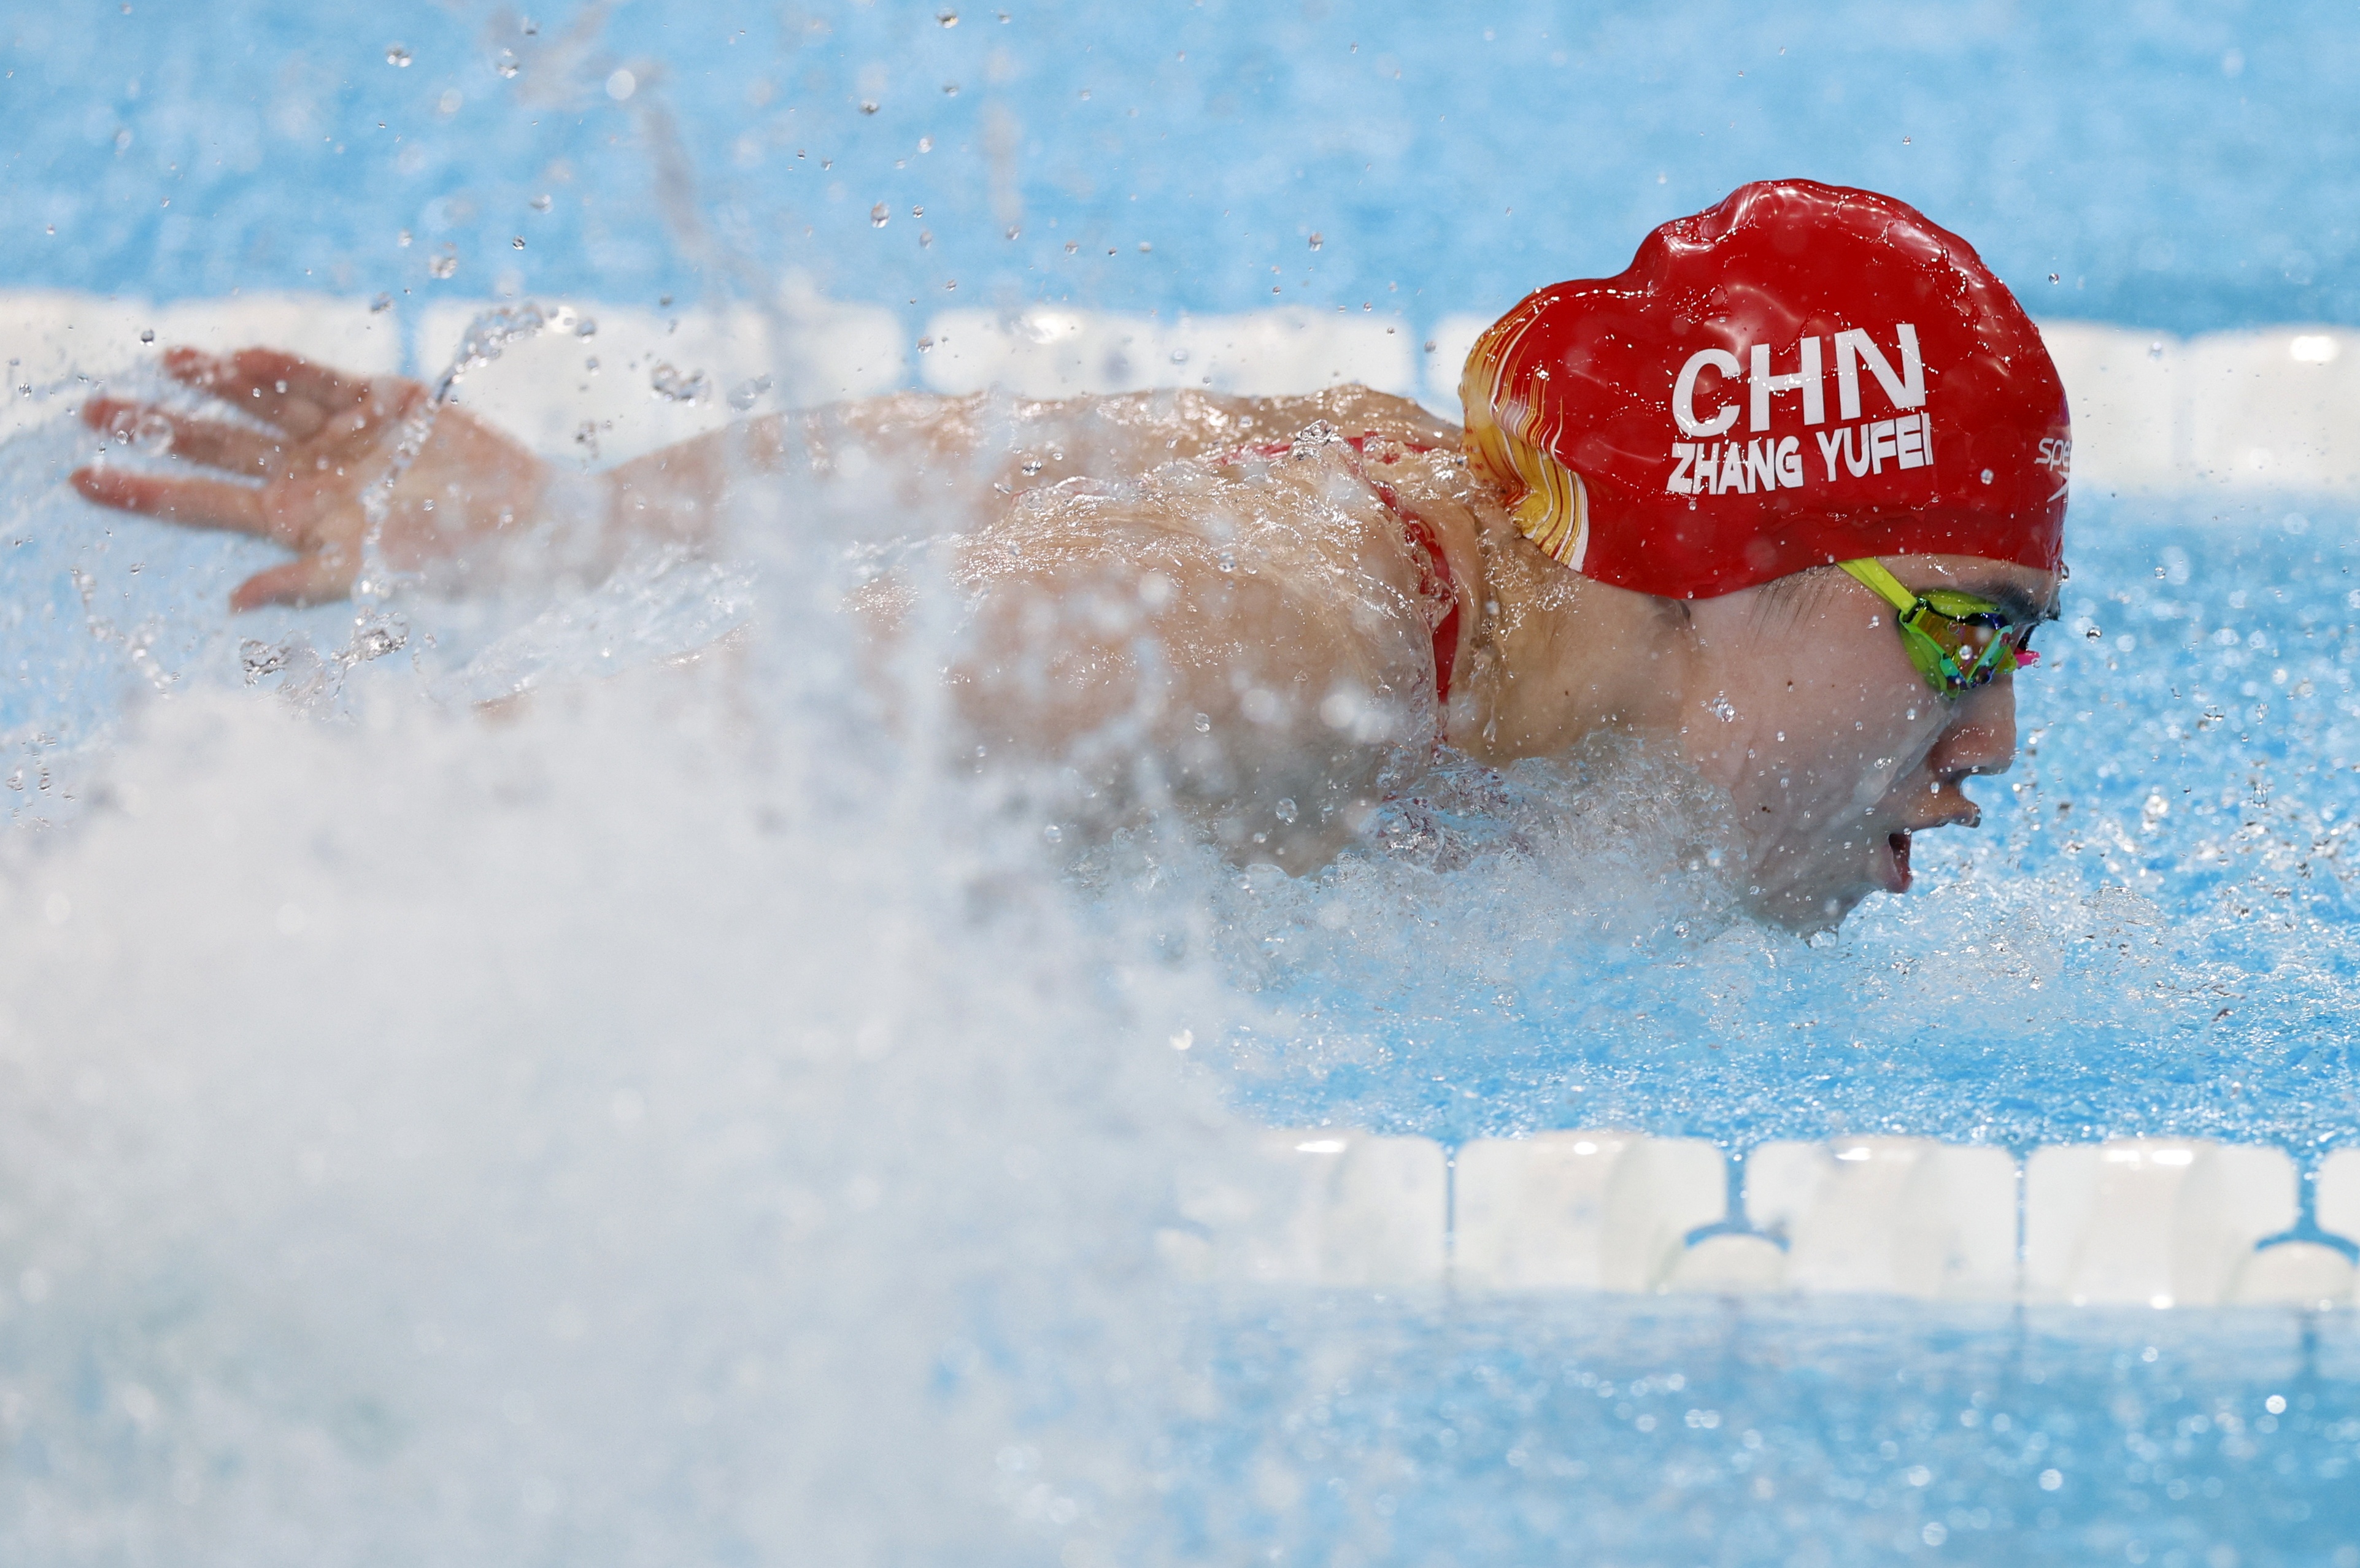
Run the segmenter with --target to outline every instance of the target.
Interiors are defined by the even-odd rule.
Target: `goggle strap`
[[[1902,584],[1881,562],[1873,558],[1863,558],[1838,563],[1841,569],[1882,597],[1906,618],[1922,603],[1920,597]]]

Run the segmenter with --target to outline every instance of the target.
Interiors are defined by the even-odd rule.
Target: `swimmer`
[[[1539,289],[1482,335],[1466,364],[1463,429],[1407,401],[1353,386],[1289,399],[1164,392],[1053,401],[906,395],[747,422],[586,477],[559,472],[457,406],[441,408],[385,504],[379,543],[389,566],[447,588],[496,581],[547,550],[550,519],[573,518],[564,569],[595,575],[639,541],[706,542],[740,475],[793,468],[858,487],[868,505],[962,517],[952,573],[975,617],[951,681],[962,755],[1054,760],[1106,822],[1140,810],[1156,789],[1202,820],[1232,856],[1302,871],[1329,860],[1446,746],[1488,765],[1565,755],[1595,735],[1620,735],[1691,768],[1729,800],[1743,838],[1749,908],[1797,931],[1830,928],[1873,890],[1907,891],[1915,833],[1978,821],[1963,781],[2009,768],[2016,743],[2013,681],[2036,626],[2057,615],[2070,436],[2063,388],[2029,319],[1965,243],[1891,198],[1797,180],[1757,183],[1651,234],[1622,275]],[[92,500],[181,524],[260,534],[295,553],[237,588],[232,607],[330,600],[351,590],[366,527],[361,498],[430,393],[400,377],[352,378],[286,354],[255,349],[224,358],[175,351],[166,372],[250,416],[244,423],[102,397],[84,415],[102,431],[169,430],[172,457],[213,474],[93,465],[73,477]],[[910,583],[886,578],[861,603],[883,639],[913,601]]]

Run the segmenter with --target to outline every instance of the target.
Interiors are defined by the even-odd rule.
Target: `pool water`
[[[893,736],[928,734],[932,623],[890,672],[901,730],[853,674],[840,593],[882,553],[959,518],[886,517],[838,492],[749,486],[716,563],[640,559],[600,590],[379,605],[365,642],[349,605],[227,617],[224,594],[272,550],[95,513],[60,485],[90,439],[66,418],[83,384],[16,379],[0,464],[0,1543],[24,1563],[1863,1563],[1900,1560],[2360,1566],[2360,1328],[2345,1311],[2182,1310],[1181,1286],[1158,1261],[1177,1170],[1236,1158],[1259,1126],[1329,1126],[1463,1140],[1603,1126],[1754,1146],[1883,1131],[2010,1149],[2158,1134],[2276,1146],[2304,1169],[2360,1139],[2354,898],[2360,528],[2351,495],[2234,488],[2075,495],[2067,611],[2018,688],[2025,757],[1977,787],[1984,828],[1918,842],[1918,888],[1808,942],[1734,920],[1721,867],[1668,855],[1644,760],[1596,751],[1553,768],[1453,769],[1388,808],[1374,843],[1316,878],[1238,871],[1164,826],[1078,855],[1025,791],[978,787]],[[441,7],[384,20],[282,5],[21,6],[0,21],[12,136],[0,201],[0,285],[209,309],[271,290],[373,299],[430,376],[429,309],[558,295],[654,313],[769,301],[783,279],[889,313],[911,344],[950,306],[1368,314],[1420,335],[1555,277],[1618,269],[1644,229],[1766,173],[1888,188],[1971,235],[2037,313],[2168,332],[2360,321],[2351,28],[2339,8],[1882,6],[1428,10],[901,5]],[[665,662],[742,624],[735,648],[684,671]],[[469,703],[531,684],[536,702],[487,720]]]

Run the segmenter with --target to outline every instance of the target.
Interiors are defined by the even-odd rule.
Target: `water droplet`
[[[519,250],[526,249],[526,239],[521,235],[517,235],[512,238],[512,248]]]
[[[945,28],[955,27],[958,23],[959,17],[956,8],[945,7],[936,11],[936,19],[941,26]]]
[[[872,226],[881,228],[890,222],[890,212],[886,204],[880,201],[872,206],[869,215]]]
[[[411,232],[405,228],[398,232],[397,242],[398,246],[405,248],[412,245],[412,236]]]
[[[2103,635],[2102,628],[2093,625],[2088,628],[2085,634],[2086,639],[2093,641],[2100,640]]]
[[[1311,250],[1317,251],[1323,248],[1324,243],[1324,234],[1319,232],[1312,232],[1308,237],[1308,245]]]
[[[388,47],[385,57],[388,64],[398,68],[408,68],[412,62],[413,56],[407,48],[398,43]]]
[[[532,198],[529,204],[534,211],[545,212],[551,210],[552,203],[552,197],[547,193],[542,193]]]
[[[139,341],[144,343],[152,343],[156,338],[156,333],[152,328],[142,329],[139,334]]]
[[[912,209],[912,217],[923,217],[924,212],[923,205],[913,205]]]
[[[389,293],[381,292],[372,299],[369,308],[372,313],[381,313],[390,309],[394,302],[392,297]]]
[[[934,144],[930,136],[920,139],[916,148],[921,155],[930,153]]]
[[[1906,136],[1902,138],[1904,146],[1911,145],[1912,137]]]
[[[1011,224],[1005,232],[1005,237],[1012,242],[1020,236],[1021,230],[1018,225]]]
[[[1211,723],[1209,716],[1202,712],[1194,714],[1193,726],[1197,733],[1202,734],[1209,733]]]
[[[518,75],[520,68],[519,60],[511,50],[502,49],[495,61],[495,69],[503,79],[513,79]]]
[[[1708,709],[1716,718],[1724,723],[1733,722],[1737,715],[1737,711],[1724,693],[1720,693],[1707,705]]]
[[[655,396],[664,400],[678,403],[695,403],[705,397],[711,389],[708,379],[702,370],[684,375],[668,362],[660,362],[650,372],[650,387]]]
[[[760,376],[741,383],[729,393],[728,401],[733,409],[741,413],[749,410],[772,384],[769,376]]]
[[[1065,243],[1064,249],[1066,255],[1071,255],[1076,254],[1078,249],[1078,242],[1069,241]]]
[[[1291,824],[1296,821],[1299,813],[1296,803],[1292,798],[1282,798],[1276,804],[1274,814],[1281,822]]]
[[[955,82],[950,82],[943,84],[942,91],[945,96],[956,96],[959,92],[959,84]]]
[[[455,251],[446,247],[445,251],[430,258],[428,268],[431,276],[438,279],[447,279],[454,276],[458,263]]]
[[[1152,243],[1145,241],[1140,241],[1137,245],[1138,251],[1142,254],[1147,254],[1152,252]]]
[[[2048,280],[2052,286],[2060,283],[2060,274],[2054,272],[2048,274]]]
[[[1994,474],[1993,470],[1987,468],[1981,471],[1981,482],[1987,486],[1994,482]]]
[[[617,69],[606,80],[605,87],[609,97],[617,102],[627,101],[632,96],[638,84],[635,74],[628,69]]]
[[[919,238],[919,243],[923,248],[930,247],[933,236],[930,230],[922,230]]]
[[[859,104],[859,112],[865,115],[873,115],[879,112],[879,103],[873,100],[862,100]]]

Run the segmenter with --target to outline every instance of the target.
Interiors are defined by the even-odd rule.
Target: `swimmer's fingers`
[[[84,496],[97,504],[162,518],[180,525],[244,532],[294,545],[302,530],[291,522],[274,516],[261,489],[224,480],[160,476],[110,467],[84,467],[71,474],[72,483]]]
[[[178,415],[150,405],[115,399],[94,399],[85,407],[83,418],[90,425],[111,437],[126,441],[157,430],[169,436],[170,455],[196,463],[257,477],[268,477],[284,467],[288,443],[281,438],[217,421]]]
[[[332,548],[259,572],[246,580],[233,593],[230,603],[234,612],[244,612],[274,604],[301,606],[334,601],[348,596],[355,572],[346,551]]]
[[[366,378],[349,379],[327,367],[282,351],[252,347],[224,357],[188,348],[174,348],[162,356],[165,370],[171,376],[252,413],[299,439],[312,435],[334,414],[358,408],[371,400],[372,386]]]

